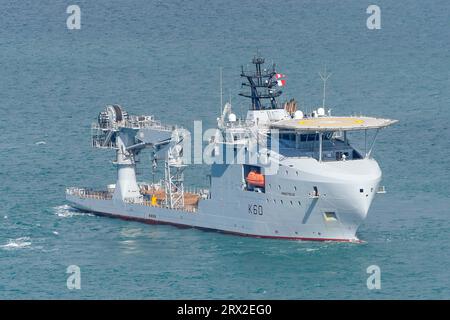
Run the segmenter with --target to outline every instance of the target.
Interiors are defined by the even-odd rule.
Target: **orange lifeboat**
[[[247,183],[254,186],[260,187],[264,187],[265,185],[265,179],[264,175],[261,174],[254,171],[249,172],[249,173],[246,178]]]

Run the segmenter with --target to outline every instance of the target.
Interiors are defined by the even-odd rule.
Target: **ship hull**
[[[89,212],[99,216],[120,219],[128,221],[134,221],[147,224],[156,225],[168,225],[181,228],[194,228],[205,231],[210,231],[239,236],[260,238],[307,241],[325,241],[348,242],[361,242],[356,236],[350,236],[346,233],[335,232],[327,237],[322,237],[318,236],[312,237],[307,237],[296,235],[282,234],[279,233],[271,235],[263,231],[245,232],[240,231],[236,228],[221,229],[213,226],[215,222],[208,224],[206,220],[202,223],[197,222],[192,219],[186,218],[187,215],[197,214],[198,213],[187,212],[180,210],[177,218],[173,217],[166,217],[166,219],[159,218],[155,218],[156,214],[164,215],[165,211],[179,211],[159,208],[142,208],[138,205],[127,204],[121,211],[115,210],[113,206],[110,207],[106,202],[109,201],[112,205],[112,200],[102,200],[88,199],[88,201],[83,201],[74,197],[68,196],[67,199],[71,206],[76,209]],[[320,229],[317,229],[317,233],[320,233]],[[125,208],[129,206],[129,209]]]
[[[102,215],[154,224],[166,224],[178,226],[220,231],[226,233],[263,238],[271,238],[296,240],[347,241],[360,241],[355,234],[365,219],[381,179],[381,172],[376,161],[372,159],[325,164],[308,159],[297,160],[297,164],[301,164],[302,171],[287,164],[280,167],[276,174],[266,176],[266,187],[263,193],[242,189],[242,165],[212,166],[212,188],[209,198],[200,200],[195,210],[171,209],[160,205],[151,205],[147,202],[125,203],[119,196],[108,199],[96,199],[69,193],[65,195],[69,203],[76,208]]]
[[[91,211],[95,215],[99,216],[119,219],[127,221],[133,221],[147,224],[156,225],[169,225],[174,227],[183,228],[193,228],[204,231],[215,232],[232,235],[245,237],[249,237],[267,239],[295,240],[300,241],[322,241],[345,242],[363,242],[356,238],[349,238],[351,239],[343,238],[342,239],[336,238],[309,238],[303,237],[281,236],[260,235],[254,234],[243,233],[234,231],[229,231],[217,229],[206,227],[202,227],[193,225],[189,225],[171,222],[162,221],[151,219],[139,218],[122,215],[115,214],[111,214],[99,212],[95,212]]]

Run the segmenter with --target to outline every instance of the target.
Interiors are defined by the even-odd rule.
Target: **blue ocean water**
[[[37,298],[54,299],[106,298],[307,299],[450,299],[450,276],[446,267],[450,262],[450,197],[449,107],[450,103],[450,4],[447,0],[421,1],[371,1],[381,7],[381,30],[367,30],[367,1],[216,1],[199,0],[185,1],[2,1],[0,5],[0,89],[1,127],[0,151],[0,299]],[[231,95],[234,107],[244,114],[247,102],[237,97],[240,88],[239,65],[248,63],[257,50],[278,64],[278,69],[289,76],[285,96],[294,97],[307,109],[321,104],[321,83],[317,74],[325,65],[332,74],[327,100],[334,114],[360,113],[399,119],[399,124],[381,132],[374,155],[382,167],[387,194],[377,197],[358,235],[365,242],[361,244],[322,243],[254,239],[168,226],[154,226],[100,217],[71,210],[64,201],[64,190],[67,185],[101,187],[114,181],[113,153],[94,150],[90,147],[89,126],[106,103],[120,103],[133,114],[153,114],[166,123],[177,123],[190,128],[194,120],[203,120],[205,126],[213,127],[219,110],[219,67],[223,65],[225,96]],[[66,29],[66,7],[77,3],[81,9],[81,30]],[[81,290],[67,290],[66,267],[77,264],[81,269]],[[381,269],[381,290],[368,290],[366,268],[375,264]],[[188,170],[186,179],[196,186],[204,186],[207,167],[199,166]],[[142,165],[148,179],[150,166],[144,159]]]

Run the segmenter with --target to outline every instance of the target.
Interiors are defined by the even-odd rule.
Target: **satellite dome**
[[[325,109],[322,107],[321,107],[317,109],[317,115],[320,116],[324,116],[325,114]]]
[[[303,119],[304,115],[302,111],[298,110],[296,111],[295,111],[294,115],[294,119]]]

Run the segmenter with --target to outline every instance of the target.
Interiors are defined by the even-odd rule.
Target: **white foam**
[[[66,204],[67,205],[62,205],[54,207],[54,213],[59,217],[65,217],[82,216],[87,215],[92,216],[92,214],[83,212],[73,209],[73,208]]]
[[[38,145],[44,145],[47,143],[44,141],[39,141],[34,144]]]
[[[32,243],[30,238],[28,237],[19,237],[21,238],[13,239],[9,239],[7,244],[1,245],[0,244],[0,248],[7,250],[10,250],[23,248],[31,246]]]

